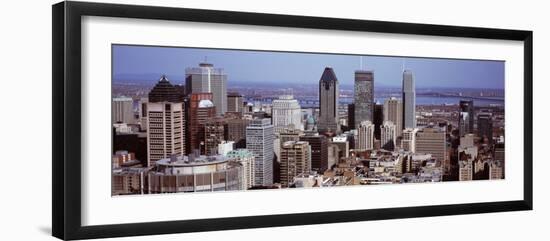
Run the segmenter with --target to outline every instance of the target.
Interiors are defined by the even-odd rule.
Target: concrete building
[[[369,150],[373,150],[374,148],[374,128],[375,128],[373,123],[369,121],[362,121],[358,127],[357,131],[358,133],[358,137],[356,142],[357,144],[355,148],[355,150],[362,151]]]
[[[200,63],[198,67],[186,68],[186,94],[199,93],[211,93],[213,105],[216,107],[216,115],[223,115],[227,110],[228,103],[227,100],[227,76],[221,68],[214,68],[213,64],[207,63]]]
[[[416,135],[416,140],[415,147],[417,153],[427,153],[432,154],[433,157],[438,161],[444,162],[447,158],[446,139],[446,134],[445,129],[441,128],[423,128],[422,130],[418,131]]]
[[[272,121],[274,128],[275,133],[279,133],[284,129],[294,129],[303,130],[302,117],[301,112],[301,108],[299,102],[291,95],[282,95],[277,99],[272,101]]]
[[[403,104],[403,128],[416,128],[416,102],[415,87],[415,83],[412,71],[408,70],[404,70],[403,75],[402,92],[403,98],[402,96]]]
[[[338,111],[339,101],[339,84],[336,76],[333,69],[327,66],[324,70],[319,82],[319,99],[320,107],[319,111],[318,130],[321,132],[325,132],[329,131],[336,132],[340,131],[338,123],[339,115]]]
[[[407,128],[403,130],[403,136],[402,140],[401,147],[403,150],[408,151],[414,153],[416,152],[416,135],[418,131],[418,129],[416,128]]]
[[[360,124],[364,121],[368,121],[373,122],[374,106],[374,75],[373,71],[355,70],[354,95],[354,113],[355,111],[354,120],[355,124],[354,129],[358,129]]]
[[[241,163],[243,167],[244,176],[243,187],[244,190],[248,189],[254,186],[255,184],[255,177],[254,172],[255,168],[254,165],[255,161],[254,154],[250,151],[247,149],[237,149],[231,151],[227,153],[227,157],[232,158],[234,158],[236,161]]]
[[[293,178],[303,173],[308,173],[311,169],[310,165],[311,161],[311,150],[310,146],[307,142],[299,141],[288,141],[283,143],[281,147],[280,170],[281,187],[287,187],[293,182]]]
[[[482,112],[477,115],[477,133],[480,138],[482,138],[484,144],[492,145],[493,143],[493,123],[492,114],[488,112]]]
[[[147,126],[147,166],[154,166],[156,161],[160,159],[166,158],[172,155],[181,155],[186,152],[185,117],[185,110],[183,100],[173,85],[168,80],[166,76],[162,76],[158,83],[152,89],[149,94],[149,100],[146,106]]]
[[[395,149],[397,145],[396,140],[397,142],[397,129],[395,124],[391,121],[385,121],[383,125],[380,127],[381,135],[381,147],[382,149],[391,151],[395,150]]]
[[[396,136],[398,137],[402,136],[403,126],[403,105],[401,100],[394,98],[396,97],[391,97],[390,99],[386,99],[384,102],[384,114],[383,112],[384,121],[390,121],[395,124],[396,128]]]
[[[242,164],[238,162],[233,158],[225,157],[220,155],[214,156],[193,156],[195,155],[183,156],[179,155],[157,161],[154,168],[148,173],[149,185],[149,193],[163,193],[186,192],[204,192],[234,190],[242,190],[245,173]]]
[[[306,132],[305,135],[299,136],[299,140],[309,143],[311,150],[311,170],[316,171],[321,173],[328,168],[328,142],[327,137],[323,135],[319,135],[318,133],[314,132]]]
[[[134,114],[133,105],[133,99],[128,97],[117,97],[112,99],[112,123],[119,123],[134,124],[136,123],[136,119]]]
[[[473,180],[473,163],[472,161],[464,160],[459,160],[459,181],[469,181]]]
[[[235,148],[245,148],[246,146],[246,128],[251,120],[240,118],[228,118],[225,122],[225,139],[228,141],[234,141],[235,143]]]
[[[204,155],[216,155],[222,153],[218,153],[218,149],[219,145],[225,141],[225,119],[221,117],[215,117],[217,118],[212,118],[204,121],[204,129],[204,145],[201,145],[200,153]]]
[[[246,130],[246,148],[254,154],[255,158],[255,185],[264,186],[269,186],[273,184],[273,168],[274,146],[274,139],[275,137],[273,125],[269,119],[263,118],[265,119],[258,119],[252,120]]]
[[[234,149],[234,146],[235,142],[233,141],[222,141],[218,146],[217,154],[225,156]]]
[[[342,157],[347,158],[349,155],[350,146],[349,144],[348,137],[343,135],[341,135],[332,138],[332,142],[333,144],[338,146],[338,155],[341,159]]]
[[[144,194],[146,190],[147,168],[139,167],[123,167],[117,168],[112,170],[111,191],[111,195],[121,195],[140,194]]]
[[[234,92],[230,92],[227,96],[228,105],[227,110],[227,112],[243,113],[243,108],[244,104],[243,101],[243,97],[241,94]]]

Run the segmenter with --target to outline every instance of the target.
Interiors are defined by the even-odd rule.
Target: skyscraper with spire
[[[320,104],[319,113],[318,130],[321,132],[325,132],[330,130],[335,132],[339,131],[338,120],[339,89],[338,82],[334,70],[330,67],[326,67],[323,72],[319,82],[319,102]]]
[[[227,110],[228,103],[227,100],[227,76],[221,68],[214,68],[214,64],[204,62],[199,64],[199,67],[187,68],[186,71],[186,78],[185,82],[186,92],[189,95],[193,93],[212,93],[212,101],[216,109],[216,115],[223,115]]]
[[[415,109],[416,103],[415,88],[415,84],[412,71],[408,70],[404,70],[403,73],[402,91],[403,111],[403,128],[416,128],[416,116]]]

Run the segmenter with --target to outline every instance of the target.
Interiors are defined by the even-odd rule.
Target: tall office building
[[[387,150],[391,151],[395,150],[397,137],[397,131],[396,126],[393,122],[389,121],[385,121],[383,125],[380,127],[381,135],[381,148]]]
[[[374,75],[372,71],[357,70],[355,73],[354,94],[355,114],[355,124],[354,128],[357,129],[362,121],[369,121],[373,122],[374,106]]]
[[[230,92],[227,96],[227,103],[228,101],[227,108],[227,112],[230,112],[243,113],[243,96],[240,94],[236,92]]]
[[[224,135],[225,137],[225,119],[220,117],[216,117],[218,118],[213,118],[209,119],[204,122],[204,144],[201,149],[201,154],[209,156],[212,155],[223,154],[218,152],[219,144],[222,144],[225,140]]]
[[[266,118],[262,119],[258,119],[252,120],[246,129],[246,148],[254,153],[255,159],[255,185],[265,186],[269,186],[273,184],[273,168],[274,146],[273,148],[274,140],[274,128],[269,119]]]
[[[322,173],[329,168],[328,163],[328,146],[329,144],[326,136],[317,134],[316,132],[306,132],[305,135],[300,136],[298,140],[308,142],[311,148],[311,170],[313,170]]]
[[[359,125],[357,130],[358,132],[357,147],[356,145],[355,149],[360,151],[371,150],[374,148],[374,128],[375,128],[373,123],[369,121],[362,121]]]
[[[477,119],[477,129],[478,135],[480,138],[487,139],[487,144],[491,145],[493,142],[493,125],[492,114],[488,112],[483,112],[478,114]]]
[[[329,67],[326,67],[323,72],[319,82],[319,100],[320,106],[319,111],[318,130],[321,132],[325,132],[330,130],[334,132],[339,131],[338,118],[339,92],[339,84],[333,69]]]
[[[246,128],[251,120],[239,118],[230,118],[225,121],[225,127],[224,129],[225,133],[224,135],[226,140],[235,142],[235,148],[245,148],[246,146]]]
[[[216,113],[215,109],[216,109],[212,102],[212,93],[192,93],[190,97],[189,107],[188,114],[189,112],[188,121],[189,119],[188,132],[189,136],[188,140],[188,153],[192,153],[198,151],[205,150],[204,147],[205,142],[204,141],[205,133],[204,124],[209,120],[215,117]]]
[[[349,105],[348,103],[347,109],[348,127],[349,130],[354,129],[355,129],[355,105],[354,103],[350,103]]]
[[[474,105],[473,100],[460,100],[459,105],[459,123],[458,121],[459,129],[459,135],[462,136],[473,133],[474,125]]]
[[[173,155],[181,155],[185,153],[186,149],[185,132],[185,110],[183,101],[181,97],[177,92],[176,88],[170,83],[166,76],[162,76],[158,83],[152,89],[149,94],[149,100],[146,106],[147,128],[147,166],[153,166],[159,159],[167,158]]]
[[[133,99],[128,97],[118,97],[112,99],[112,123],[121,123],[134,124],[135,122],[135,118],[133,108]]]
[[[384,121],[383,110],[383,105],[381,104],[375,103],[374,106],[373,119],[373,123],[375,126],[374,135],[375,139],[380,140],[381,140],[381,127]]]
[[[384,121],[390,121],[395,124],[396,128],[396,134],[398,137],[402,136],[403,126],[403,106],[402,101],[394,97],[389,98],[391,99],[386,99],[384,102],[384,111],[383,115]]]
[[[403,130],[401,144],[401,148],[405,150],[405,151],[414,152],[412,153],[416,152],[416,135],[418,131],[418,129],[416,128],[407,128]]]
[[[433,158],[439,161],[443,162],[447,159],[446,138],[446,134],[445,129],[441,128],[442,129],[436,128],[424,128],[416,133],[416,142],[415,144],[416,152],[419,153],[431,154]]]
[[[213,104],[216,108],[216,115],[221,115],[227,112],[227,108],[228,104],[227,99],[227,76],[221,68],[214,68],[213,64],[207,63],[200,63],[198,67],[186,68],[186,92],[188,95],[194,93],[212,93],[212,100]]]
[[[403,128],[416,128],[416,113],[415,109],[416,105],[415,86],[414,78],[412,71],[408,70],[404,70],[403,75],[402,92],[403,98],[402,96],[403,104]]]
[[[293,178],[301,174],[308,173],[310,169],[311,156],[310,155],[311,151],[310,146],[307,142],[299,141],[288,141],[283,143],[281,147],[280,168],[280,181],[282,187],[287,187],[293,182]]]
[[[280,99],[273,100],[272,105],[272,120],[274,127],[275,133],[280,133],[284,129],[294,129],[303,130],[302,118],[301,109],[299,102],[291,95],[283,95],[278,98]]]

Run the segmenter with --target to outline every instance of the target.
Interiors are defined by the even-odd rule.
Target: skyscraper
[[[417,132],[416,137],[416,141],[415,146],[417,154],[418,153],[432,154],[432,157],[439,161],[443,162],[447,159],[446,138],[446,133],[444,128],[423,128],[422,130]]]
[[[348,127],[349,130],[354,129],[355,129],[355,104],[353,103],[349,103],[347,107]]]
[[[375,126],[374,135],[375,139],[380,140],[381,138],[381,127],[384,121],[383,110],[383,105],[376,103],[374,105],[373,119],[373,123]]]
[[[385,121],[383,125],[380,127],[381,135],[381,148],[387,150],[392,151],[394,150],[396,146],[397,134],[396,126],[393,122],[389,121]]]
[[[230,118],[225,121],[225,124],[226,122],[224,129],[225,133],[224,135],[226,140],[235,142],[235,148],[245,148],[246,146],[246,128],[251,120],[239,118]]]
[[[493,142],[493,125],[492,114],[488,112],[483,112],[478,114],[477,119],[477,128],[478,136],[483,139],[487,138],[487,143],[484,143],[491,145]]]
[[[287,187],[293,182],[293,178],[300,174],[307,173],[310,171],[310,165],[311,159],[310,153],[311,151],[310,146],[307,142],[299,141],[288,141],[283,143],[281,147],[280,169],[281,177],[281,187]]]
[[[403,75],[402,93],[403,97],[403,128],[416,128],[416,114],[415,109],[416,103],[415,88],[415,84],[412,71],[408,70],[404,70]]]
[[[374,128],[375,128],[373,123],[369,121],[362,121],[359,125],[358,129],[358,134],[357,145],[355,149],[360,151],[371,150],[374,148]]]
[[[369,121],[373,122],[374,106],[374,76],[372,71],[357,70],[355,73],[354,94],[355,114],[355,129],[357,129],[359,125],[362,121]]]
[[[459,135],[462,136],[473,133],[474,123],[474,105],[473,100],[460,100],[459,105],[459,123],[458,121],[459,128]]]
[[[246,147],[255,155],[255,164],[254,162],[255,170],[255,185],[265,186],[269,186],[273,184],[273,176],[274,136],[274,131],[269,119],[265,118],[263,119],[258,119],[252,120],[246,130]]]
[[[398,137],[402,136],[403,127],[402,122],[403,124],[403,106],[402,101],[394,97],[389,98],[391,99],[386,99],[384,102],[384,111],[383,118],[384,116],[384,121],[391,121],[396,127],[396,134]]]
[[[133,99],[128,97],[118,97],[112,99],[112,123],[121,123],[134,124],[135,120],[133,108]]]
[[[147,129],[147,166],[153,166],[159,159],[167,158],[173,155],[181,155],[185,153],[186,149],[185,144],[185,110],[183,102],[175,87],[169,82],[166,76],[162,76],[158,83],[152,89],[149,94],[149,101],[146,105]]]
[[[325,132],[329,130],[335,131],[339,131],[338,118],[339,92],[339,87],[338,81],[334,72],[332,68],[326,67],[323,72],[319,82],[319,100],[320,106],[319,113],[318,130],[321,132]]]
[[[200,63],[198,67],[186,68],[186,92],[188,95],[194,93],[212,93],[212,100],[213,104],[216,108],[216,115],[223,115],[227,110],[228,103],[227,100],[227,76],[221,68],[214,68],[213,64],[207,63]]]
[[[275,133],[280,133],[283,129],[288,128],[294,129],[303,130],[302,117],[301,112],[301,108],[298,101],[291,95],[282,95],[276,100],[272,101],[272,120],[274,127]]]
[[[305,135],[299,137],[299,140],[302,141],[308,142],[311,148],[311,170],[322,172],[328,169],[328,141],[326,136],[317,134],[316,132],[306,132]]]
[[[189,136],[188,153],[192,153],[195,151],[200,150],[204,151],[203,145],[205,144],[204,141],[205,133],[204,124],[210,119],[215,117],[215,107],[212,102],[212,93],[192,93],[190,97],[189,112],[189,118],[188,132]]]

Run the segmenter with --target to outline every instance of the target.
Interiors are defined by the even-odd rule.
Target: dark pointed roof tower
[[[324,70],[320,79],[320,81],[323,87],[327,90],[331,87],[333,83],[338,82],[338,81],[335,74],[333,69],[330,67],[326,67]]]
[[[171,102],[176,103],[183,102],[182,96],[176,87],[169,82],[165,75],[162,75],[158,82],[149,93],[148,98],[149,96],[149,102]]]

